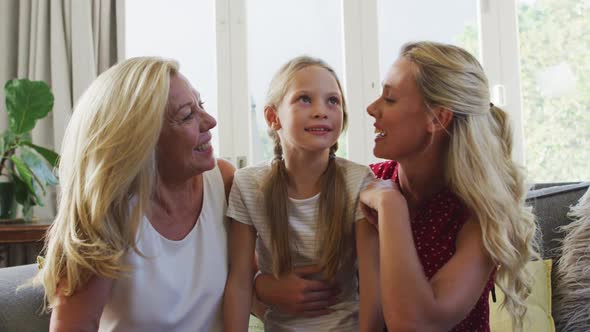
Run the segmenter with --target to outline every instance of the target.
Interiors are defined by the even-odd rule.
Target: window
[[[145,1],[141,0],[126,0],[125,39],[126,43],[125,50],[127,58],[138,56],[160,56],[175,59],[180,63],[180,71],[200,94],[208,113],[217,118],[218,114],[217,105],[217,96],[216,43],[215,0],[176,0],[172,6],[170,1],[162,0]],[[219,149],[218,127],[213,129],[213,145],[215,150]]]
[[[590,76],[590,19],[590,1],[556,0],[547,1],[539,0],[519,0],[517,9],[520,46],[520,55],[523,115],[526,164],[530,182],[549,182],[590,180]]]
[[[409,41],[428,40],[452,44],[461,46],[480,59],[478,9],[476,0],[434,1],[427,0],[413,1],[402,1],[378,0],[379,44],[380,72],[382,79],[390,66],[398,56],[401,46]]]
[[[306,55],[322,59],[335,70],[340,80],[343,80],[343,48],[341,0],[296,0],[286,1],[264,0],[246,0],[247,10],[248,78],[248,89],[250,97],[250,105],[251,141],[253,154],[252,158],[254,163],[272,158],[272,143],[267,134],[267,127],[263,113],[266,94],[271,78],[284,63],[297,56]],[[340,140],[338,155],[346,156],[346,141],[344,133]]]
[[[208,110],[219,120],[218,156],[228,157],[240,167],[271,158],[271,147],[262,111],[269,80],[282,64],[297,55],[306,54],[321,58],[335,69],[343,85],[350,120],[346,136],[342,135],[339,153],[359,163],[376,161],[371,152],[373,145],[372,121],[364,110],[380,92],[380,81],[406,41],[428,39],[462,46],[480,59],[490,82],[491,101],[503,108],[511,115],[514,131],[514,158],[528,167],[531,182],[586,180],[590,178],[590,148],[590,78],[582,73],[589,72],[590,21],[584,18],[589,16],[589,0],[454,0],[450,1],[352,0],[299,1],[245,0],[178,0],[174,2],[127,0],[127,56],[154,54],[173,57],[180,61],[181,69],[205,98]]]

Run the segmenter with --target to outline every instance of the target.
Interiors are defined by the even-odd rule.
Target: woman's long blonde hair
[[[64,135],[59,166],[60,190],[58,213],[49,231],[45,246],[45,261],[35,281],[43,284],[50,308],[54,305],[59,286],[59,292],[67,296],[71,295],[88,281],[91,276],[114,278],[121,277],[128,269],[120,260],[129,248],[135,249],[135,235],[140,220],[149,203],[156,174],[155,148],[160,132],[167,103],[171,75],[178,71],[176,62],[150,57],[141,57],[123,61],[104,72],[96,79],[79,99]]]
[[[343,172],[335,160],[335,154],[339,145],[335,143],[330,149],[330,156],[328,166],[321,178],[321,192],[319,200],[318,229],[316,236],[320,258],[318,263],[326,278],[333,278],[352,253],[353,220],[354,216],[345,182]],[[269,135],[274,143],[274,158],[270,172],[263,182],[262,189],[267,217],[267,222],[271,231],[273,273],[277,276],[290,272],[292,268],[292,250],[297,249],[292,247],[290,242],[294,235],[289,227],[288,216],[288,191],[289,179],[283,158],[283,153],[279,135],[273,130],[269,128]],[[341,105],[343,113],[343,131],[347,124],[347,110],[341,85],[334,70],[322,60],[305,56],[301,56],[293,59],[281,67],[271,81],[265,106],[277,109],[288,91],[297,72],[308,67],[317,66],[326,70],[333,75],[342,97]]]
[[[441,106],[454,112],[453,122],[449,129],[450,140],[446,170],[447,181],[451,189],[467,206],[481,226],[484,245],[491,257],[498,265],[497,278],[498,284],[506,296],[503,304],[512,316],[516,326],[521,326],[526,309],[524,300],[531,292],[531,279],[524,266],[532,258],[538,258],[534,237],[536,229],[536,222],[530,208],[525,206],[525,196],[526,192],[524,172],[512,159],[512,134],[507,113],[490,103],[489,86],[483,68],[473,56],[459,47],[431,42],[406,43],[400,54],[416,65],[415,77],[417,85],[428,107],[432,108]]]

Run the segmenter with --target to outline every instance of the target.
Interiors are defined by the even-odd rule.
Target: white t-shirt
[[[112,296],[102,312],[99,331],[208,331],[222,331],[222,301],[228,268],[226,221],[224,215],[227,207],[223,180],[218,167],[203,174],[204,192],[202,211],[195,226],[184,239],[177,241],[167,239],[157,232],[145,216],[139,225],[137,237],[137,247],[145,257],[140,256],[130,249],[125,258],[125,263],[131,266],[132,270],[128,278],[117,280],[112,291]]]
[[[255,166],[239,169],[235,174],[229,201],[227,216],[242,223],[253,226],[257,231],[256,251],[258,255],[259,269],[263,272],[272,273],[271,258],[272,256],[270,230],[267,226],[263,195],[260,189],[265,178],[271,169],[270,163],[266,162]],[[265,331],[358,331],[358,300],[356,270],[356,257],[352,257],[337,274],[339,285],[342,290],[340,297],[341,302],[331,308],[334,312],[324,316],[312,318],[297,317],[281,313],[275,310],[269,310],[265,318]],[[297,250],[292,253],[293,266],[300,266],[317,264],[321,245],[316,241],[317,223],[317,216],[319,204],[319,193],[313,197],[301,200],[289,198],[289,224],[295,235],[290,238],[296,242],[291,246]],[[360,209],[358,199],[360,191],[374,178],[370,168],[338,157],[336,161],[343,170],[350,201],[354,206],[352,210],[357,221],[364,217]]]

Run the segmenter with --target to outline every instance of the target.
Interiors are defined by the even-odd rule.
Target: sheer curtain
[[[2,25],[0,32],[0,83],[2,87],[0,94],[0,131],[4,131],[7,126],[7,115],[5,108],[3,86],[7,80],[15,78],[27,78],[33,80],[43,80],[50,85],[55,96],[53,112],[37,124],[33,132],[33,140],[36,144],[59,151],[64,130],[69,120],[73,106],[78,98],[96,76],[124,57],[123,46],[123,36],[124,2],[113,0],[1,0],[0,5],[0,21]],[[46,196],[44,207],[36,207],[34,214],[40,218],[52,218],[55,214],[55,192]],[[9,265],[23,264],[16,255],[16,246],[14,252],[7,255]]]

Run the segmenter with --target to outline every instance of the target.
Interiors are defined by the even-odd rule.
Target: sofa
[[[0,331],[6,332],[35,331],[47,331],[49,324],[49,315],[40,313],[42,308],[43,292],[41,288],[18,288],[35,274],[37,266],[32,264],[16,267],[0,268]],[[571,222],[567,215],[571,206],[576,204],[580,198],[588,189],[590,182],[582,183],[560,184],[542,184],[536,185],[527,193],[527,201],[532,206],[540,227],[539,239],[542,257],[555,259],[559,257],[560,240],[563,236],[563,232],[559,232],[559,227]],[[556,290],[555,278],[552,278],[552,288]],[[557,310],[554,305],[553,311]]]

